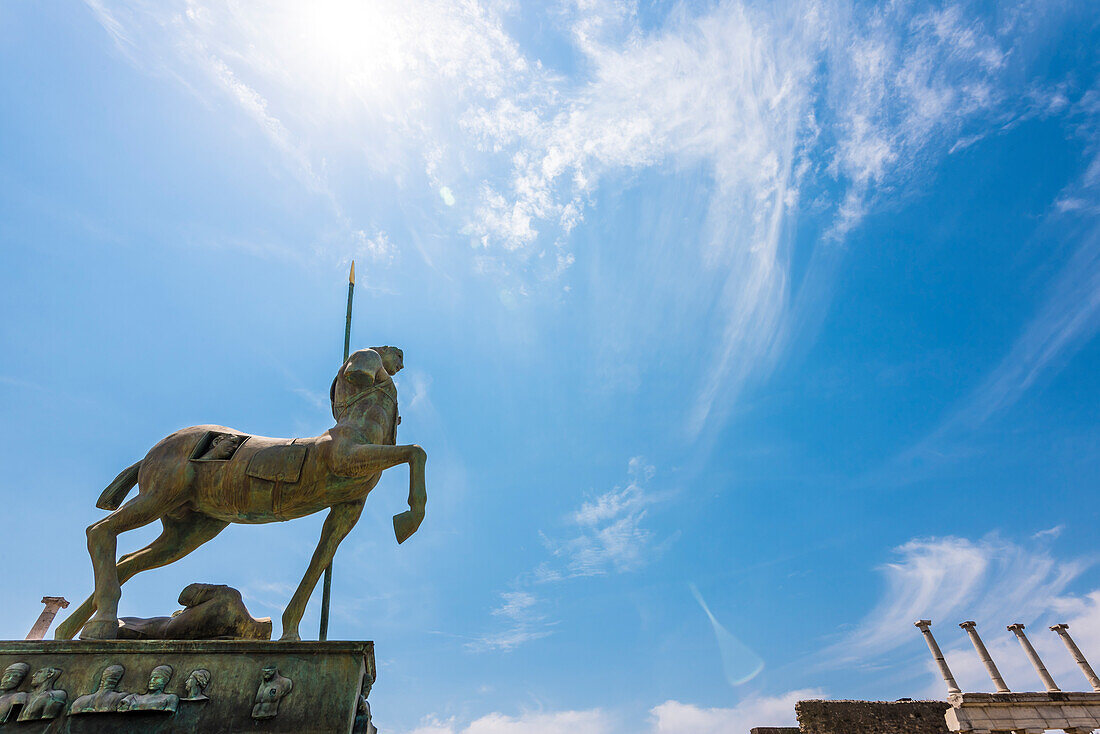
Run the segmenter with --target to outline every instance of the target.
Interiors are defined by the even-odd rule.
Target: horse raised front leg
[[[418,445],[391,446],[368,444],[356,444],[335,452],[333,469],[340,476],[366,476],[378,473],[401,464],[408,464],[410,468],[409,510],[393,517],[395,535],[399,543],[403,542],[417,530],[424,519],[426,503],[426,487],[425,478],[426,452]]]
[[[427,499],[425,477],[426,454],[419,446],[413,445],[412,448],[416,449],[409,463],[410,469],[410,485],[408,503],[410,510],[394,515],[393,520],[395,536],[399,544],[404,542],[409,537],[419,528],[425,516],[426,503]]]
[[[340,543],[354,527],[360,516],[365,501],[363,499],[332,506],[323,526],[320,540],[304,576],[282,615],[282,631],[281,641],[300,641],[298,628],[306,606],[324,569],[330,564]]]

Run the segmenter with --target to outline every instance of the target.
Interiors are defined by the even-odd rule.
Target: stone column
[[[1015,634],[1018,638],[1023,649],[1039,676],[1046,688],[1047,692],[1058,692],[1060,690],[1053,679],[1050,675],[1037,653],[1024,633],[1024,625],[1019,623],[1008,625],[1007,629]]]
[[[1068,624],[1057,624],[1049,628],[1061,637],[1067,648],[1071,653],[1095,692],[1100,693],[1100,679],[1087,661],[1078,647],[1067,632],[1069,628]]]
[[[956,682],[939,647],[930,630],[931,620],[918,620],[914,624],[921,632],[935,660],[941,674],[948,688],[948,694],[958,693],[962,693]]]
[[[1006,693],[1011,692],[1005,683],[998,670],[987,649],[976,630],[976,623],[973,621],[965,621],[958,626],[966,631],[977,653],[996,688],[998,693]]]
[[[39,640],[44,638],[59,609],[63,609],[69,607],[69,602],[62,597],[43,597],[41,601],[45,606],[37,621],[34,624],[25,639],[28,640]]]

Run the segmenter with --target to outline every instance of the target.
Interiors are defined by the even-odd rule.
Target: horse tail
[[[139,461],[122,471],[108,486],[102,493],[96,503],[96,507],[106,510],[116,510],[122,503],[128,493],[138,483],[138,476],[142,461]]]

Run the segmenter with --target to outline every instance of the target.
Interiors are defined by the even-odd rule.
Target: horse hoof
[[[80,634],[80,639],[85,640],[110,640],[117,639],[119,625],[117,620],[109,620],[91,620],[85,624]]]
[[[301,640],[300,636],[296,633],[284,633],[279,640],[281,642],[300,642]]]

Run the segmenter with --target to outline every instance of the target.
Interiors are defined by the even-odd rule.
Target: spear
[[[332,574],[332,562],[326,568],[324,574],[320,619],[319,640],[327,640]],[[355,268],[354,261],[352,261],[349,276],[345,327],[343,360],[345,364],[349,356],[353,298],[355,279]]]

